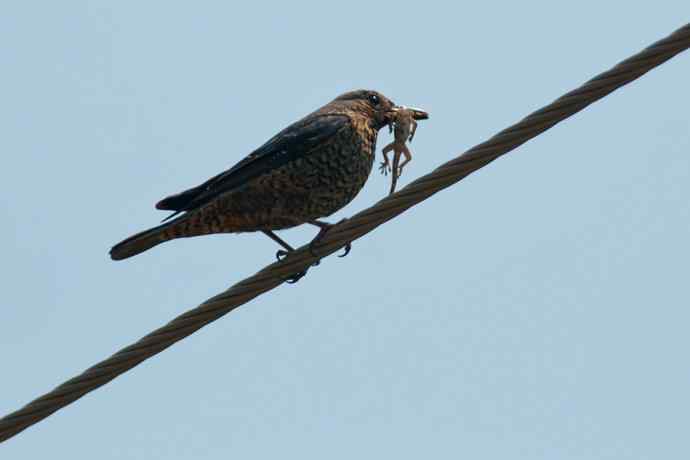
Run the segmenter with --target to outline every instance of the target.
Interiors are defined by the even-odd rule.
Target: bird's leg
[[[269,230],[263,230],[262,232],[277,243],[285,249],[276,251],[276,257],[279,262],[289,253],[294,251],[294,248],[278,236],[273,232]],[[286,280],[289,284],[293,284],[300,280],[307,273],[308,269],[301,272],[296,273],[287,278]],[[312,265],[314,266],[319,265],[319,260]]]
[[[316,257],[318,256],[315,251],[316,246],[320,240],[328,231],[332,227],[337,224],[332,224],[324,222],[317,220],[312,220],[307,222],[320,228],[319,232],[316,236],[309,244],[309,249],[312,255]],[[350,252],[351,248],[351,244],[349,241],[344,248],[344,253],[337,257],[344,257]],[[345,218],[338,222],[339,224],[348,219]]]
[[[290,245],[278,236],[272,231],[268,230],[262,230],[263,233],[284,248],[284,250],[277,250],[276,255],[277,260],[281,260],[290,252],[296,250]]]

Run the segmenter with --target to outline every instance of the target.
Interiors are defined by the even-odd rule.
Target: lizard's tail
[[[396,153],[393,158],[392,173],[392,177],[391,186],[389,194],[394,194],[397,183],[397,180],[399,176],[399,164],[400,156]]]

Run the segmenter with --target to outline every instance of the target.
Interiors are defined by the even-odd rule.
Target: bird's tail
[[[110,251],[110,255],[113,260],[122,260],[131,257],[147,250],[161,243],[169,240],[173,238],[171,232],[167,231],[174,221],[138,233],[124,240],[112,247]]]

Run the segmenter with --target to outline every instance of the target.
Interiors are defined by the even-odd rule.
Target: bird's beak
[[[390,114],[392,115],[400,110],[405,109],[413,112],[413,116],[415,120],[424,120],[429,118],[429,114],[425,111],[418,108],[402,106],[395,106],[390,110]]]
[[[412,110],[413,114],[415,120],[424,120],[429,118],[429,116],[428,112],[422,110],[417,108],[409,107],[408,106],[408,110]]]

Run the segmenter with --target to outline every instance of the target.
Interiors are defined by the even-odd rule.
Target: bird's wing
[[[326,142],[338,132],[351,123],[348,116],[340,114],[327,114],[321,115],[313,114],[287,127],[230,169],[210,179],[198,186],[177,194],[167,197],[156,204],[157,209],[177,211],[165,219],[166,220],[182,212],[197,208],[211,201],[221,194],[232,190],[265,173],[310,153],[317,147]]]

